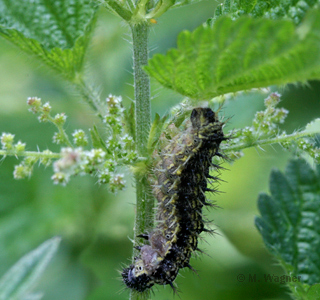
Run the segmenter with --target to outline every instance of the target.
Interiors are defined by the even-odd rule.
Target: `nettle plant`
[[[165,55],[157,54],[148,59],[148,36],[150,29],[167,10],[196,2],[195,0],[82,0],[76,1],[68,0],[4,1],[0,0],[0,35],[54,70],[77,89],[83,100],[88,103],[104,126],[103,134],[93,125],[89,137],[81,128],[68,135],[65,129],[66,114],[54,112],[50,103],[36,97],[29,97],[27,101],[30,111],[36,115],[40,122],[51,122],[57,129],[52,141],[61,146],[61,152],[53,152],[46,148],[35,151],[26,151],[26,144],[16,139],[13,133],[2,132],[0,156],[17,156],[22,160],[15,166],[13,174],[16,180],[30,177],[36,164],[53,165],[52,183],[66,185],[73,175],[89,174],[113,192],[121,191],[126,183],[122,174],[118,172],[119,167],[127,167],[132,171],[136,185],[136,218],[133,244],[137,247],[142,241],[139,235],[153,228],[154,197],[148,180],[154,166],[154,153],[161,150],[162,137],[172,135],[172,130],[184,126],[193,107],[208,106],[216,109],[243,91],[250,93],[255,90],[277,85],[320,79],[320,16],[319,1],[226,1],[218,7],[212,17],[192,32],[184,31],[179,34],[176,48],[169,50]],[[318,252],[320,237],[320,168],[313,169],[302,158],[289,162],[285,176],[276,170],[271,174],[270,183],[271,196],[260,194],[258,205],[262,216],[256,219],[256,225],[262,236],[267,247],[285,269],[289,276],[301,276],[301,281],[288,283],[292,294],[297,299],[315,299],[320,292],[320,262]],[[110,95],[105,99],[101,99],[98,91],[85,80],[84,59],[96,21],[97,9],[106,8],[125,21],[132,36],[134,85],[134,103],[129,107],[123,107],[121,96]],[[313,120],[304,128],[289,134],[279,129],[279,125],[285,121],[288,111],[279,107],[280,93],[274,92],[265,98],[265,110],[256,112],[251,126],[225,133],[229,138],[221,147],[223,154],[232,160],[241,158],[243,150],[250,147],[261,147],[272,144],[279,144],[296,155],[310,157],[316,164],[320,163],[320,149],[316,147],[315,137],[320,130],[320,120]],[[32,294],[33,288],[58,245],[59,239],[55,237],[21,259],[0,281],[0,299],[21,299],[28,295],[29,299],[40,299],[40,294]],[[172,108],[168,115],[160,117],[157,113],[152,123],[150,95],[150,75],[163,86],[181,94],[184,98],[179,105]],[[146,294],[132,293],[130,299],[143,299]],[[138,254],[138,250],[133,248],[133,258]],[[106,134],[108,139],[101,138]]]

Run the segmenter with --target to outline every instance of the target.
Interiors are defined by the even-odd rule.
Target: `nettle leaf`
[[[177,49],[170,49],[166,55],[156,54],[145,68],[148,73],[166,87],[174,90],[185,96],[201,100],[208,99],[227,93],[254,88],[264,87],[272,85],[280,85],[292,82],[303,81],[320,78],[320,9],[310,12],[304,22],[296,29],[293,22],[283,20],[255,19],[248,17],[243,17],[235,21],[228,17],[223,17],[217,20],[212,27],[206,26],[201,26],[193,32],[184,31],[179,35]]]
[[[312,169],[305,160],[299,159],[290,161],[284,174],[275,169],[271,174],[270,179],[270,186],[271,196],[264,194],[259,195],[258,206],[261,216],[256,218],[255,223],[263,238],[265,244],[272,254],[277,257],[290,275],[299,277],[299,282],[291,282],[292,292],[297,293],[302,290],[306,294],[312,285],[320,282],[320,254],[319,250],[320,236],[320,167],[316,170]],[[310,295],[312,294],[319,293],[319,287],[309,291]]]
[[[307,297],[304,299],[309,300],[311,300],[320,299],[320,284],[316,284],[312,286],[311,286],[309,290],[308,289]]]
[[[153,152],[155,148],[155,146],[159,141],[162,131],[163,133],[163,128],[165,123],[168,118],[168,115],[165,115],[165,116],[161,118],[157,113],[156,115],[150,130],[147,146],[149,154],[152,155]]]
[[[132,17],[132,13],[131,11],[135,8],[134,3],[130,0],[123,2],[124,1],[106,0],[97,0],[95,1],[103,3],[104,7],[116,15],[117,15],[126,21],[130,21],[131,17]]]
[[[155,18],[159,17],[168,10],[173,7],[173,5],[178,1],[174,0],[158,0],[155,4],[153,8],[152,7],[148,15],[148,18]],[[186,1],[180,1],[183,2],[188,2]],[[145,1],[141,1],[142,3]],[[152,3],[151,1],[148,3]]]
[[[17,46],[26,53],[34,55],[68,79],[72,81],[76,79],[82,69],[85,52],[89,41],[89,35],[92,30],[95,19],[95,13],[96,9],[90,0],[36,0],[30,1],[20,0],[10,1],[0,0],[0,35]]]
[[[160,17],[164,13],[171,8],[174,8],[194,3],[201,1],[202,0],[140,0],[136,1],[130,0],[123,1],[113,0],[94,0],[101,3],[110,11],[119,16],[126,21],[130,23],[134,23],[141,20],[144,16],[148,19]]]
[[[320,118],[318,118],[314,120],[307,124],[304,130],[303,131],[303,132],[311,135],[318,134],[320,131]]]
[[[12,267],[9,270],[0,280],[0,300],[12,300],[35,299],[41,299],[41,294],[33,292],[34,287],[41,278],[45,269],[58,248],[60,241],[60,237],[55,237],[41,244],[40,246],[23,257]]]
[[[92,129],[89,129],[91,137],[92,142],[92,146],[96,149],[102,149],[107,153],[111,154],[111,151],[106,147],[105,143],[98,130],[96,126],[94,125]]]
[[[134,102],[132,102],[129,108],[125,109],[124,112],[124,122],[125,120],[124,126],[126,129],[126,130],[133,139],[135,142],[136,140],[136,136],[135,112],[135,106]]]
[[[248,15],[254,17],[263,17],[273,19],[287,19],[292,20],[295,24],[299,24],[305,16],[308,11],[312,8],[316,7],[320,2],[319,0],[310,0],[306,1],[292,0],[271,0],[267,1],[263,0],[248,0],[236,1],[226,0],[224,3],[218,6],[215,12],[215,16],[207,22],[211,24],[219,17],[223,15],[227,15],[232,17],[234,19],[238,18],[244,15]]]
[[[153,5],[150,5],[151,7],[148,12],[147,17],[150,18],[158,18],[168,10],[172,8],[175,8],[187,5],[196,3],[201,1],[203,0],[155,0]],[[150,0],[148,4],[149,4],[153,3]],[[146,2],[143,0],[141,0],[141,2]]]
[[[182,6],[196,3],[201,1],[203,0],[176,0],[173,2],[175,2],[173,6],[172,7],[174,8]]]

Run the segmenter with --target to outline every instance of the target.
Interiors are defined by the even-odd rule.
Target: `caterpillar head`
[[[215,113],[209,108],[203,108],[199,107],[192,110],[191,116],[190,118],[192,123],[192,127],[195,128],[199,128],[208,125],[217,121]]]
[[[148,274],[145,268],[144,263],[141,259],[137,260],[136,260],[134,265],[130,265],[129,267],[124,269],[122,273],[123,280],[127,287],[134,290],[138,292],[143,292],[154,285],[153,281]]]
[[[224,135],[222,129],[224,123],[219,122],[218,115],[209,108],[196,108],[192,111],[190,119],[192,124],[193,131],[194,130],[200,138],[203,137],[210,138],[211,142],[216,141],[214,140],[218,139],[222,142]]]

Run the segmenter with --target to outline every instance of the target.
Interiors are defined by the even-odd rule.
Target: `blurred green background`
[[[50,237],[60,235],[63,240],[58,252],[45,273],[38,288],[45,293],[44,300],[89,300],[128,299],[128,291],[124,290],[118,272],[131,258],[133,229],[135,202],[132,176],[126,171],[127,189],[115,195],[108,193],[105,187],[97,184],[95,179],[88,176],[73,178],[66,187],[56,186],[51,182],[52,169],[36,168],[31,179],[19,181],[13,179],[13,169],[18,160],[12,156],[0,162],[0,276],[22,256]],[[191,263],[198,272],[198,276],[184,269],[176,281],[181,291],[179,299],[235,299],[290,299],[284,285],[264,282],[263,274],[283,275],[283,271],[268,254],[254,225],[254,218],[257,214],[256,201],[260,191],[268,192],[269,173],[274,166],[283,170],[290,155],[278,147],[245,150],[245,156],[231,165],[224,165],[228,170],[223,172],[222,178],[227,182],[221,184],[220,190],[224,192],[213,198],[222,209],[211,209],[206,214],[209,219],[214,220],[212,228],[216,228],[220,235],[206,236],[199,245],[207,254],[192,259]],[[67,85],[57,76],[10,44],[0,39],[0,132],[14,133],[17,139],[27,143],[27,150],[48,149],[58,151],[58,147],[52,144],[53,125],[40,123],[28,110],[26,103],[27,97],[34,96],[41,97],[44,102],[50,101],[55,113],[64,112],[68,115],[66,128],[68,133],[72,133],[74,129],[81,128],[87,132],[93,124],[102,129],[102,125],[86,103],[82,102],[71,87]],[[87,57],[87,74],[91,81],[101,87],[103,98],[109,94],[122,95],[127,107],[133,97],[132,78],[132,53],[127,26],[116,17],[101,9],[98,25],[94,33]],[[182,30],[192,30],[213,15],[217,1],[204,1],[196,4],[167,12],[151,30],[150,41],[151,54],[157,52],[164,53],[176,44],[177,34]],[[281,105],[291,111],[284,128],[289,132],[303,128],[306,123],[319,116],[319,83],[313,82],[306,87],[290,86],[286,88],[273,88],[283,94]],[[231,118],[226,129],[249,126],[255,112],[263,109],[263,99],[267,96],[258,93],[242,96],[225,104],[221,114]],[[181,96],[160,87],[153,82],[152,110],[162,115],[181,100]],[[171,287],[155,287],[154,299],[174,299]],[[256,275],[260,282],[253,283],[248,281],[249,274]],[[245,282],[237,282],[239,273],[246,276]]]

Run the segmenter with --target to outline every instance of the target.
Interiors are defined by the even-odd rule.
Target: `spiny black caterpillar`
[[[160,155],[161,159],[156,168],[155,173],[157,180],[154,189],[154,194],[158,201],[158,207],[156,217],[157,226],[151,233],[139,235],[148,240],[149,244],[140,247],[140,256],[135,258],[135,263],[124,269],[122,273],[123,280],[126,286],[138,292],[144,292],[155,284],[164,285],[168,284],[175,290],[173,283],[180,269],[187,267],[193,270],[189,263],[191,255],[197,248],[199,234],[204,231],[211,231],[204,227],[202,212],[203,205],[213,205],[206,201],[205,191],[215,192],[215,190],[207,188],[208,179],[218,180],[209,174],[210,166],[218,170],[219,166],[212,163],[212,156],[221,156],[219,149],[220,143],[225,139],[222,129],[224,123],[219,121],[217,115],[209,108],[194,108],[191,114],[191,125],[188,129],[174,137],[170,144],[164,148]]]

